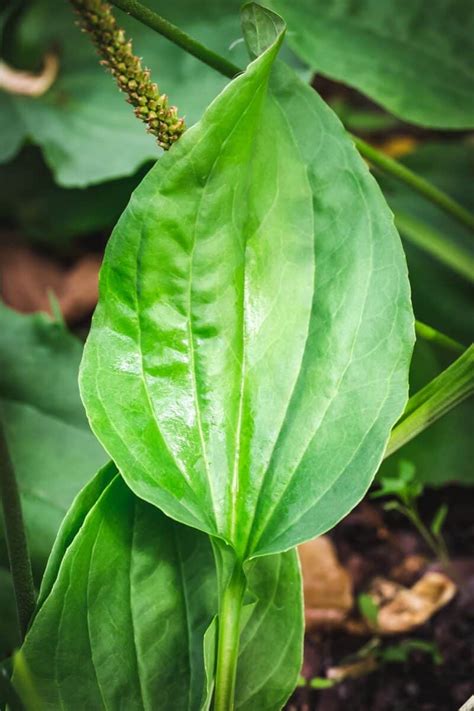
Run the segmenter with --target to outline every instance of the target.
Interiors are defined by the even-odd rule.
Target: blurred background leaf
[[[412,0],[408,3],[397,0],[301,0],[270,0],[270,6],[285,18],[288,25],[288,41],[295,52],[316,72],[353,86],[397,116],[407,121],[429,127],[460,129],[474,127],[474,77],[471,70],[471,57],[474,51],[474,17],[471,0]]]
[[[473,340],[474,328],[474,313],[471,307],[474,289],[466,280],[405,239],[404,246],[409,266],[414,308],[417,318],[435,327],[467,345]],[[403,164],[432,182],[470,210],[474,210],[474,193],[472,189],[472,177],[474,173],[474,142],[467,140],[458,141],[428,142],[400,159]],[[418,219],[446,237],[449,241],[473,254],[474,241],[471,232],[439,208],[412,191],[405,185],[386,176],[375,174],[394,213],[400,211]]]
[[[61,325],[53,323],[47,316],[40,314],[26,316],[18,314],[0,305],[0,400],[9,450],[19,483],[34,571],[38,579],[41,575],[60,523],[75,495],[91,476],[106,460],[106,455],[90,431],[79,395],[77,377],[83,345]],[[7,557],[1,531],[0,562],[6,565]]]
[[[116,222],[127,203],[132,192],[144,176],[150,164],[145,164],[132,176],[115,180],[84,188],[65,188],[58,186],[39,149],[27,145],[13,160],[0,166],[0,181],[2,185],[0,196],[0,220],[18,230],[32,242],[43,244],[60,251],[68,247],[71,239],[86,235],[91,243],[97,232],[111,229]]]
[[[39,98],[7,95],[3,91],[0,96],[0,112],[9,128],[8,134],[1,133],[0,154],[4,160],[12,157],[20,143],[19,134],[40,146],[59,184],[78,187],[133,174],[145,161],[158,158],[160,152],[152,136],[147,135],[113,81],[101,66],[89,38],[81,34],[75,23],[74,13],[69,3],[52,0],[34,0],[5,35],[4,53],[9,63],[18,68],[39,69],[45,52],[52,49],[59,54],[60,68],[57,80],[49,91]],[[205,108],[226,83],[226,79],[151,30],[116,10],[117,19],[133,39],[134,50],[152,71],[152,77],[185,117],[188,126],[195,122]],[[180,0],[171,4],[160,0],[149,0],[148,6],[164,15],[216,51],[229,57],[235,62],[245,64],[246,52],[243,43],[232,44],[241,37],[239,19],[240,0],[214,0],[198,5],[191,0]]]
[[[474,441],[472,435],[472,399],[460,405],[385,461],[380,470],[386,474],[397,471],[400,460],[412,460],[416,466],[417,476],[425,483],[437,486],[453,481],[465,484],[474,484]],[[404,246],[408,262],[415,314],[417,318],[433,326],[467,346],[474,340],[473,286],[466,280],[416,246],[404,239]],[[427,142],[401,159],[403,163],[441,188],[467,208],[474,210],[474,195],[472,189],[472,177],[474,170],[474,146],[471,141]],[[441,210],[395,180],[376,174],[377,178],[393,211],[401,210],[430,226],[473,255],[473,238],[469,231]],[[411,367],[411,393],[418,391],[452,362],[457,356],[433,344],[417,340]]]
[[[11,655],[14,649],[19,646],[20,641],[16,606],[11,575],[8,569],[0,566],[0,609],[2,614],[0,616],[0,662],[6,657]]]

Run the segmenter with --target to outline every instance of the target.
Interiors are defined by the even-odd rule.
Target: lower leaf
[[[43,709],[157,709],[200,709],[205,696],[204,635],[217,613],[217,581],[211,545],[208,536],[174,522],[153,507],[134,496],[117,474],[113,479],[113,465],[107,465],[77,498],[63,525],[49,563],[41,593],[40,605],[15,667],[14,681],[27,706],[32,688]],[[295,685],[300,666],[303,628],[300,574],[295,551],[252,561],[248,569],[249,593],[254,601],[243,616],[235,708],[242,709],[280,709]]]

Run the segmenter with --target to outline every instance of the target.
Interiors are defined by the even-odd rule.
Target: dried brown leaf
[[[303,574],[306,626],[308,630],[314,630],[318,628],[330,626],[341,626],[353,605],[352,582],[350,576],[338,560],[336,551],[330,539],[325,535],[299,546],[299,552]]]
[[[423,624],[428,620],[441,608],[451,601],[456,593],[456,586],[452,580],[442,573],[436,572],[427,572],[411,589],[403,588],[396,593],[392,600],[380,608],[378,616],[378,632],[385,634],[395,634],[407,632]]]

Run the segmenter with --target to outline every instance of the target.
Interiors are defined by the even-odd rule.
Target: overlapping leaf
[[[110,241],[101,275],[100,300],[82,365],[82,392],[92,427],[134,491],[176,519],[227,540],[242,557],[284,550],[331,527],[363,496],[381,460],[389,432],[405,404],[413,328],[405,261],[391,216],[376,185],[335,116],[312,91],[284,66],[275,67],[269,90],[267,84],[278,41],[219,95],[204,116],[150,172],[133,196]]]
[[[474,50],[474,15],[470,0],[434,0],[429,4],[422,0],[401,3],[397,0],[288,0],[271,0],[268,4],[285,18],[291,31],[288,38],[292,47],[315,71],[355,87],[396,115],[408,121],[427,126],[445,128],[468,128],[474,126],[474,78],[471,65],[471,56]]]
[[[61,521],[74,497],[90,476],[91,468],[100,466],[105,460],[105,454],[90,431],[79,396],[77,384],[77,373],[82,351],[82,343],[44,315],[23,316],[0,305],[0,322],[2,334],[0,341],[0,403],[8,445],[20,488],[30,547],[35,570],[38,574],[42,572]],[[2,550],[2,560],[6,561],[6,552]]]
[[[22,663],[14,678],[20,692],[34,693],[42,709],[115,708],[140,709],[199,709],[204,691],[203,634],[217,612],[217,586],[214,562],[208,537],[171,521],[155,508],[136,498],[109,464],[79,496],[64,523],[45,576],[38,611],[22,650]],[[299,569],[295,551],[254,562],[249,569],[249,590],[256,597],[246,617],[239,660],[236,700],[238,709],[279,709],[295,685],[301,662],[302,630],[302,600]],[[262,640],[266,640],[265,654],[261,653]]]

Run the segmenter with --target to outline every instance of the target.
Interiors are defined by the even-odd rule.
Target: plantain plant
[[[13,683],[26,709],[179,709],[281,709],[296,684],[301,665],[303,628],[301,577],[295,546],[330,529],[363,498],[384,456],[391,430],[406,406],[414,327],[405,257],[390,212],[377,185],[341,123],[319,96],[277,57],[286,30],[281,17],[252,3],[242,9],[242,29],[252,61],[211,103],[199,122],[177,137],[134,192],[108,243],[100,277],[100,296],[81,365],[80,389],[92,430],[112,459],[79,494],[63,523],[51,554],[28,633],[15,662]],[[134,105],[140,107],[140,87],[132,86]],[[177,120],[172,108],[165,130]]]

